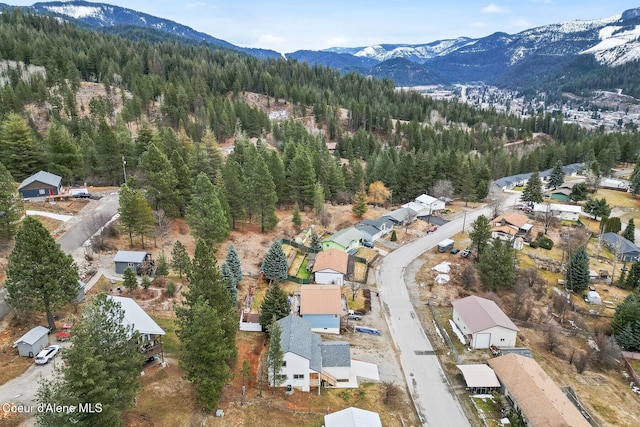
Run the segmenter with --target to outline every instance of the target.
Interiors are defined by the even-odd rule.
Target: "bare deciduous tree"
[[[579,350],[575,356],[573,358],[573,362],[576,369],[579,374],[582,374],[586,368],[589,360],[589,354],[588,352],[583,350]]]
[[[518,284],[523,284],[530,288],[535,296],[536,300],[539,300],[545,295],[547,287],[545,280],[540,276],[537,269],[533,268],[526,268],[522,269],[519,269],[517,278],[516,280]]]
[[[561,323],[565,323],[564,322],[566,312],[570,305],[570,302],[565,294],[555,294],[554,292],[552,305],[554,312],[560,319]]]
[[[620,347],[608,336],[602,332],[598,332],[594,338],[597,348],[591,355],[591,363],[596,367],[603,369],[611,369],[618,366],[621,354]]]
[[[441,199],[452,199],[455,191],[454,187],[451,181],[445,179],[441,179],[435,181],[431,190],[432,196]]]
[[[533,293],[530,287],[523,283],[518,283],[514,288],[512,301],[511,302],[511,316],[514,318],[525,321],[530,319],[533,306],[530,301],[533,297]]]
[[[469,290],[474,288],[476,284],[476,267],[470,263],[466,265],[461,274],[461,279],[464,290]]]
[[[158,247],[157,246],[155,238],[159,238],[161,247],[164,247],[164,243],[165,239],[169,234],[170,228],[170,219],[162,209],[157,209],[159,210],[154,211],[155,223],[154,246]]]
[[[545,332],[545,344],[547,349],[550,353],[555,354],[558,350],[561,344],[561,339],[560,334],[555,325],[550,324],[546,327]]]

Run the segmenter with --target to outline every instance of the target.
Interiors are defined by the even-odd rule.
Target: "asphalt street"
[[[441,241],[469,228],[475,219],[482,214],[488,217],[493,213],[488,207],[470,212],[442,226],[435,232],[424,236],[389,253],[382,261],[377,270],[377,280],[379,295],[385,308],[385,314],[391,333],[400,356],[400,360],[411,395],[422,424],[429,426],[471,426],[454,392],[445,375],[440,363],[412,305],[403,276],[407,266],[424,252],[433,248]],[[515,194],[506,199],[504,206],[512,206],[520,195]]]

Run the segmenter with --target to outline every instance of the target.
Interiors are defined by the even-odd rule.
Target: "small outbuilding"
[[[493,301],[472,295],[452,302],[453,308],[453,320],[469,342],[470,347],[474,349],[483,349],[491,346],[502,347],[515,347],[517,334],[519,330],[515,325]]]
[[[597,291],[590,291],[586,294],[585,299],[585,301],[589,304],[598,305],[602,304],[602,301],[600,296]]]
[[[151,253],[143,251],[118,251],[114,258],[115,268],[115,272],[119,274],[123,274],[127,267],[131,268],[134,272],[138,272],[142,270],[149,269],[153,265],[153,261],[151,257]]]
[[[381,419],[378,413],[353,407],[350,407],[324,416],[324,423],[325,427],[382,427]]]
[[[18,188],[20,195],[24,198],[44,197],[57,195],[61,192],[62,184],[62,177],[45,171],[39,171],[39,172],[30,176],[23,181]]]
[[[49,345],[49,338],[48,340],[49,329],[43,326],[36,326],[29,331],[17,340],[14,343],[13,348],[17,347],[20,356],[33,358],[43,348]]]
[[[463,375],[468,390],[473,394],[488,394],[500,388],[500,383],[493,369],[485,364],[472,364],[468,365],[456,365]]]

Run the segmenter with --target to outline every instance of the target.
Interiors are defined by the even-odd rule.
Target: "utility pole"
[[[126,166],[126,162],[124,154],[122,157],[123,170],[124,178],[124,183],[127,184]]]

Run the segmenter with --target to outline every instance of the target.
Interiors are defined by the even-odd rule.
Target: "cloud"
[[[192,2],[187,4],[187,8],[192,8],[190,9],[198,8],[202,8],[207,7],[207,4],[204,2],[198,1],[196,2]]]
[[[524,19],[518,19],[516,20],[511,20],[509,23],[510,27],[521,29],[526,29],[531,28],[535,25],[532,24],[528,21]]]
[[[282,37],[271,34],[263,34],[265,35],[260,35],[258,38],[258,45],[277,45],[282,44],[286,40]]]
[[[334,37],[327,39],[323,40],[323,45],[328,48],[330,47],[345,46],[347,42],[346,38],[338,36],[339,37]]]
[[[490,4],[482,8],[481,11],[483,13],[490,13],[499,14],[506,13],[509,11],[505,8],[503,8],[493,3]]]

